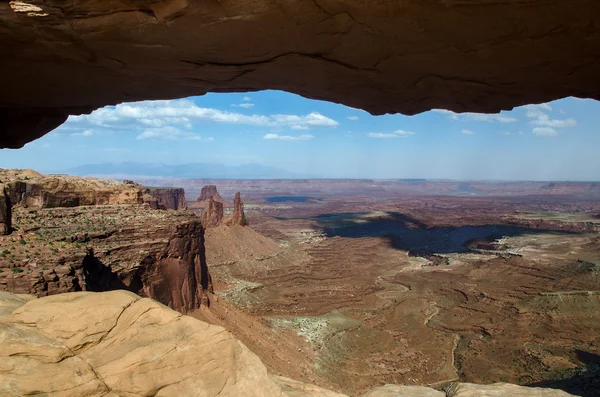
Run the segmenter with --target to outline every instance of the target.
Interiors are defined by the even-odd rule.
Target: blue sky
[[[413,116],[394,115],[372,116],[364,111],[328,102],[311,100],[277,90],[241,94],[212,94],[180,100],[130,103],[100,109],[89,115],[71,117],[63,126],[18,150],[0,150],[0,168],[31,168],[44,172],[60,172],[82,164],[129,161],[177,164],[200,162],[234,165],[253,163],[271,166],[296,173],[321,177],[374,178],[425,178],[531,180],[600,180],[600,102],[567,98],[548,103],[517,108],[497,115],[459,114],[436,110]]]

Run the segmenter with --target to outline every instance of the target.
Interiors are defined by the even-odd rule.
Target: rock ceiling
[[[0,147],[19,147],[60,125],[68,115],[86,113],[104,105],[145,99],[174,98],[213,92],[229,92],[277,89],[360,108],[375,114],[399,112],[410,115],[438,107],[458,111],[494,112],[520,105],[571,96],[600,98],[600,2],[594,0],[178,0],[30,0],[0,3]]]

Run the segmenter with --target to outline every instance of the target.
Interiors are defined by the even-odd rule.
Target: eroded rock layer
[[[223,204],[222,202],[216,200],[211,196],[206,207],[202,212],[200,216],[202,224],[207,228],[219,226],[223,220],[224,213]]]
[[[0,184],[0,235],[9,234],[11,230],[11,205],[10,198],[2,184]]]
[[[0,290],[43,296],[75,291],[102,291],[125,289],[154,299],[176,310],[186,312],[208,304],[207,294],[212,288],[205,257],[204,240],[204,230],[198,219],[193,213],[185,211],[155,211],[143,205],[122,205],[31,209],[19,205],[14,208],[14,232],[7,236],[0,236]]]
[[[35,299],[26,295],[14,295],[0,292],[0,357],[2,364],[0,383],[7,395],[46,395],[103,397],[108,396],[187,396],[306,397],[345,397],[340,394],[315,386],[276,376],[270,376],[260,359],[222,327],[211,325],[173,311],[156,302],[125,291],[114,291],[101,293],[80,292]],[[515,396],[570,397],[566,392],[545,389],[534,389],[506,384],[484,386],[458,384],[454,397]],[[402,387],[390,385],[372,391],[365,396],[436,397],[448,394],[423,387]]]
[[[178,210],[183,210],[187,208],[186,203],[184,189],[182,188],[161,188],[149,187],[146,192],[155,199],[149,202],[150,206],[155,209]]]
[[[45,208],[127,204],[147,204],[153,209],[176,210],[186,209],[185,195],[183,188],[159,188],[145,187],[131,181],[118,182],[113,180],[98,179],[90,177],[86,178],[59,174],[53,175],[41,174],[32,170],[12,170],[0,169],[0,182],[4,182],[4,190],[10,201],[11,205],[21,205],[31,208]]]
[[[278,89],[297,93],[307,97],[339,102],[375,113],[398,112],[413,114],[437,107],[460,111],[494,112],[527,103],[541,102],[570,95],[600,99],[600,4],[595,0],[501,0],[361,1],[357,0],[269,1],[120,0],[87,1],[30,0],[26,2],[0,2],[0,86],[0,147],[18,147],[58,126],[70,114],[80,114],[108,104],[146,99],[173,98],[215,92]]]
[[[215,200],[223,203],[224,201],[220,195],[217,189],[217,185],[205,185],[201,190],[201,192],[197,200],[199,202],[204,202],[210,200],[211,198]]]
[[[234,207],[232,215],[225,220],[225,224],[230,225],[234,225],[247,226],[248,222],[244,212],[244,207],[243,203],[241,199],[240,192],[236,192],[234,200]]]

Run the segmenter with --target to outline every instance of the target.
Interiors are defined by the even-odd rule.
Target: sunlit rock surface
[[[62,294],[38,299],[25,295],[14,295],[0,291],[0,391],[6,395],[95,396],[173,396],[344,397],[337,393],[282,377],[270,376],[260,359],[222,327],[211,325],[176,312],[152,300],[124,291],[112,291],[103,293],[81,292]],[[483,386],[459,384],[453,397],[535,396],[542,397],[569,397],[568,393],[542,389],[533,389],[505,384]],[[446,394],[427,388],[389,385],[369,392],[364,397],[440,397]]]

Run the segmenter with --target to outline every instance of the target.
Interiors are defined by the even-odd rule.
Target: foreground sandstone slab
[[[205,323],[174,311],[152,300],[124,291],[111,291],[101,293],[79,292],[56,295],[38,299],[25,295],[16,295],[0,292],[0,394],[9,396],[42,395],[66,397],[93,396],[103,397],[174,396],[214,397],[219,396],[266,397],[345,397],[337,393],[282,377],[270,376],[259,358],[223,328]],[[567,393],[552,390],[534,389],[504,384],[485,386],[460,384],[454,397],[534,396],[541,397],[569,397]],[[443,397],[444,393],[429,388],[387,385],[367,393],[364,397]]]
[[[134,396],[281,396],[280,388],[271,380],[259,359],[221,327],[210,325],[180,314],[154,301],[123,291],[112,291],[105,293],[93,293],[83,292],[58,295],[30,301],[14,311],[12,317],[0,323],[0,384],[3,388],[2,392],[11,395],[22,395],[48,393],[59,396],[102,396],[107,395]]]

